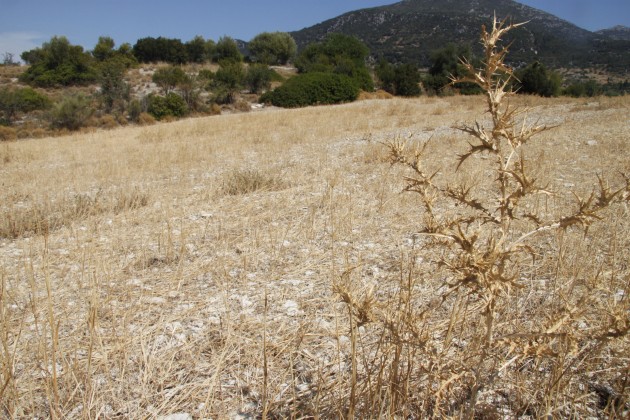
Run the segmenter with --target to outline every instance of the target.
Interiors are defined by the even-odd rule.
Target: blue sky
[[[92,49],[101,35],[111,36],[118,45],[127,42],[134,44],[139,38],[163,36],[187,41],[198,35],[215,40],[224,35],[246,40],[263,31],[291,31],[307,27],[351,10],[395,3],[391,0],[319,0],[311,1],[289,0],[58,0],[0,0],[0,56],[6,52],[13,53],[16,60],[22,51],[38,47],[55,35],[64,35],[74,44],[83,45],[87,50]],[[586,29],[596,30],[620,24],[630,26],[630,0],[523,0],[522,3],[547,11]]]

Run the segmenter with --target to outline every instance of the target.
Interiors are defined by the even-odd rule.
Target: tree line
[[[93,50],[87,52],[80,46],[73,45],[63,36],[54,37],[40,47],[20,54],[29,67],[20,77],[20,81],[32,87],[0,89],[0,125],[10,126],[19,115],[45,109],[52,128],[78,129],[93,115],[113,115],[118,122],[182,117],[190,113],[216,113],[221,105],[234,104],[238,92],[245,90],[253,94],[261,94],[260,101],[283,107],[293,107],[354,101],[361,91],[372,91],[378,88],[399,96],[467,94],[480,94],[478,86],[468,83],[451,83],[452,78],[460,78],[464,71],[462,60],[481,66],[481,60],[473,55],[469,46],[449,44],[431,53],[431,67],[423,73],[412,63],[390,63],[384,60],[374,61],[367,46],[357,38],[339,33],[330,34],[323,40],[309,44],[298,52],[295,41],[287,32],[263,32],[247,43],[247,57],[235,39],[225,36],[215,42],[198,36],[187,42],[163,37],[139,39],[134,45],[124,44],[117,47],[112,37],[100,37]],[[563,87],[562,77],[537,61],[515,71],[518,81],[513,87],[517,92],[546,96],[584,96],[625,94],[630,88],[627,82],[601,85],[591,80],[579,81]],[[152,80],[160,89],[160,93],[152,93],[142,98],[133,98],[125,74],[141,63],[168,63],[154,71]],[[43,93],[32,88],[52,88],[98,84],[98,93],[91,97],[71,95],[54,102]],[[286,81],[269,66],[292,63],[299,73]],[[203,69],[193,73],[184,71],[183,64],[217,63],[217,71]],[[274,80],[280,85],[271,91]]]

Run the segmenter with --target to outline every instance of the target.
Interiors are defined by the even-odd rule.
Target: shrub
[[[154,117],[150,114],[149,113],[141,112],[139,115],[138,119],[138,123],[141,125],[150,125],[155,124],[156,121]]]
[[[20,113],[27,113],[33,111],[46,109],[51,106],[51,102],[47,96],[39,93],[30,87],[13,89],[5,88],[0,89],[0,123],[11,124],[15,118]]]
[[[152,77],[152,81],[162,89],[164,94],[166,95],[168,94],[179,85],[185,82],[187,78],[186,74],[181,67],[177,66],[169,66],[167,67],[163,67],[155,71]]]
[[[333,104],[353,101],[357,99],[359,93],[359,89],[355,83],[347,76],[331,73],[307,73],[295,76],[273,91],[266,94],[261,97],[262,102],[270,102],[276,106],[290,108],[321,104]]]
[[[570,85],[565,89],[564,94],[569,96],[576,97],[591,97],[599,95],[603,92],[602,86],[597,83],[596,81],[591,79],[586,81],[576,82]]]
[[[542,64],[539,62],[534,62],[515,74],[520,82],[520,86],[519,93],[533,94],[547,97],[558,96],[560,92],[562,80],[560,75],[556,72],[550,71]]]
[[[429,69],[428,75],[424,79],[424,85],[430,94],[448,95],[452,94],[452,88],[458,89],[461,94],[479,94],[483,92],[476,84],[467,82],[454,84],[451,84],[451,77],[460,78],[466,73],[465,66],[462,61],[472,63],[478,68],[481,63],[474,57],[470,46],[464,44],[460,45],[449,43],[444,47],[431,52],[430,57],[432,64]]]
[[[250,170],[235,170],[228,173],[225,177],[222,190],[226,195],[235,195],[248,194],[260,190],[269,191],[278,190],[284,188],[284,182],[277,176],[270,175],[257,170]]]
[[[382,60],[376,70],[376,74],[381,84],[382,89],[392,94],[402,96],[417,96],[421,94],[420,83],[420,75],[416,66],[409,64],[405,64],[394,66]]]
[[[245,77],[245,83],[252,94],[253,93],[260,93],[262,90],[266,90],[270,88],[272,79],[273,71],[265,65],[257,64],[253,64],[248,67]]]
[[[77,130],[82,127],[94,112],[90,98],[80,94],[66,97],[54,106],[50,114],[51,124],[52,128],[58,129],[63,128],[70,130]]]
[[[150,114],[158,120],[160,120],[168,116],[177,117],[182,117],[188,113],[188,108],[183,98],[175,93],[170,93],[166,96],[150,95],[148,103],[148,113]]]
[[[129,120],[135,123],[139,121],[140,114],[142,113],[142,106],[139,100],[135,99],[129,103],[129,104],[127,112],[128,111]]]
[[[245,78],[245,70],[241,62],[227,60],[222,62],[220,67],[214,76],[212,87],[215,91],[215,102],[225,104],[231,104],[234,100],[234,95],[243,85]]]
[[[109,129],[111,129],[115,128],[119,126],[119,124],[117,120],[113,115],[107,114],[100,117],[97,122],[98,127]]]
[[[5,141],[16,140],[17,138],[17,131],[13,128],[0,125],[0,141]]]

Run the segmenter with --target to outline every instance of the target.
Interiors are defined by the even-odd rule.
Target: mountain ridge
[[[597,67],[614,72],[626,72],[630,61],[630,40],[616,38],[605,33],[591,32],[551,14],[511,0],[443,0],[439,2],[428,0],[404,0],[393,4],[352,11],[309,27],[291,33],[299,47],[323,39],[328,33],[339,32],[355,36],[367,44],[375,60],[383,58],[391,62],[411,62],[423,67],[429,67],[431,51],[451,43],[470,45],[477,54],[481,52],[478,41],[481,25],[490,23],[494,14],[500,18],[508,16],[515,22],[529,22],[524,26],[513,31],[508,41],[512,43],[509,63],[518,67],[534,61],[539,61],[553,68],[568,67],[588,68]]]

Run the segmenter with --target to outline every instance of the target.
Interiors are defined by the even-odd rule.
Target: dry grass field
[[[457,123],[487,120],[483,98],[458,97],[370,100],[345,105],[218,116],[59,137],[0,143],[0,413],[3,418],[163,418],[180,412],[182,418],[437,418],[465,416],[471,394],[475,394],[475,418],[622,418],[630,413],[630,301],[630,219],[627,201],[607,208],[586,232],[576,226],[542,233],[529,242],[531,258],[519,259],[518,288],[509,289],[504,305],[497,307],[493,355],[481,360],[475,342],[483,332],[484,312],[475,293],[450,294],[449,268],[435,263],[438,252],[418,232],[426,214],[417,194],[403,193],[408,167],[389,164],[387,142],[397,138],[426,146],[427,166],[448,184],[471,184],[489,176],[486,155],[474,155],[455,173],[458,156],[467,151],[469,137],[452,127]],[[531,169],[551,193],[530,204],[549,215],[560,215],[577,207],[577,199],[597,190],[599,174],[613,187],[623,186],[622,173],[630,173],[630,98],[580,100],[515,97],[512,102],[531,108],[526,118],[557,127],[536,136],[526,150]],[[445,214],[459,211],[454,207],[437,209]]]

